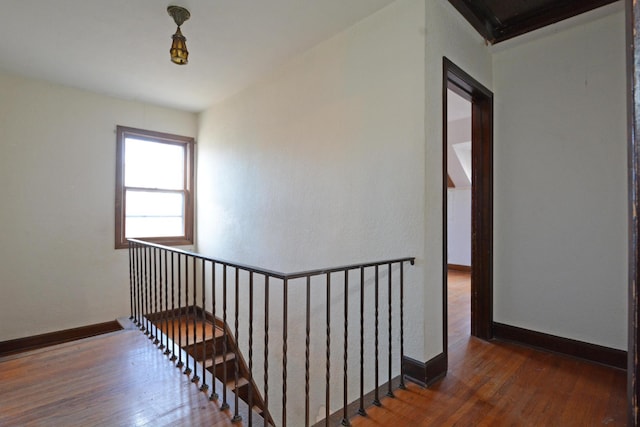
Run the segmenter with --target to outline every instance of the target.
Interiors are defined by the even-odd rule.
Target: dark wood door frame
[[[491,339],[493,335],[492,327],[493,319],[493,93],[445,57],[443,62],[443,274],[443,352],[447,354],[448,337],[447,322],[447,149],[447,88],[452,90],[472,103],[472,193],[471,258],[472,265],[471,280],[471,334],[482,339]]]
[[[640,340],[638,335],[640,322],[640,290],[638,286],[640,282],[640,223],[638,214],[640,210],[640,5],[637,1],[626,0],[627,67],[628,131],[628,197],[629,269],[628,308],[628,347],[627,378],[628,410],[628,426],[640,426],[640,417],[638,405],[640,398],[640,385],[638,371],[638,364]]]

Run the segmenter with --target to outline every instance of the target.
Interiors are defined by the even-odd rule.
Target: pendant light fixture
[[[172,62],[179,65],[184,65],[188,63],[188,52],[186,44],[186,38],[183,36],[180,28],[183,23],[190,18],[190,12],[185,8],[178,6],[169,6],[167,9],[168,14],[171,16],[178,27],[176,32],[172,37],[172,43],[170,51],[171,59]]]

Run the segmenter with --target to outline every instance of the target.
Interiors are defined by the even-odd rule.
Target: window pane
[[[183,146],[149,141],[132,138],[125,138],[125,186],[132,187],[160,188],[165,189],[184,189],[184,156],[185,150]]]
[[[155,237],[180,236],[184,234],[184,195],[179,193],[147,192],[127,190],[125,195],[126,199],[126,214],[125,237]]]

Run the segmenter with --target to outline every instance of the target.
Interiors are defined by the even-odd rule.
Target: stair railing
[[[239,409],[242,399],[247,406],[247,425],[277,425],[271,408],[279,408],[277,424],[286,427],[288,414],[294,411],[294,425],[313,425],[310,402],[311,386],[318,376],[310,374],[318,368],[311,360],[317,358],[312,341],[312,321],[324,312],[324,424],[329,425],[331,418],[331,381],[335,374],[330,367],[333,353],[331,327],[335,325],[334,306],[342,307],[342,399],[340,424],[350,426],[350,416],[365,415],[368,404],[380,405],[382,357],[387,358],[386,396],[393,397],[393,383],[405,389],[402,359],[404,352],[404,267],[406,263],[414,264],[415,258],[409,257],[320,269],[287,274],[209,257],[175,248],[129,238],[130,318],[178,367],[206,392],[211,388],[210,400],[217,401],[221,398],[216,390],[222,390],[220,409],[230,409],[228,390],[233,394],[233,422],[242,421]],[[304,421],[296,408],[288,410],[290,354],[302,354],[299,345],[304,345],[304,372],[294,372],[298,377],[304,375]],[[358,340],[357,356],[359,391],[355,400],[353,390],[349,393],[349,359],[355,359],[348,346],[355,330]],[[304,343],[294,342],[289,335],[292,321],[304,329]],[[356,310],[359,321],[354,327],[348,319],[355,316],[349,301],[350,293],[360,300]],[[275,369],[269,362],[281,356],[280,378],[270,379],[270,372]],[[365,385],[374,392],[372,401],[365,403]],[[373,359],[367,369],[375,371],[371,380],[365,373],[365,366],[368,359]],[[324,308],[313,305],[312,299],[320,298],[324,294]],[[261,366],[253,351],[259,344],[262,351]],[[381,315],[381,301],[386,296],[386,316]],[[229,323],[229,299],[233,300],[232,323]],[[274,403],[270,394],[276,391],[280,400]],[[280,321],[282,330],[280,335],[273,331]],[[231,372],[226,368],[230,358],[234,358]],[[282,388],[274,390],[273,383],[279,380]],[[262,323],[262,331],[256,331],[255,323]],[[387,330],[383,332],[381,324],[385,319]],[[394,356],[394,341],[400,344]],[[273,300],[276,292],[282,295],[281,299]],[[213,374],[207,374],[207,360],[211,360],[208,367]],[[386,334],[386,345],[379,339]],[[213,335],[213,341],[207,341],[207,335]],[[373,350],[373,356],[366,354],[368,349]],[[213,324],[211,332],[207,328],[207,324]],[[218,361],[222,367],[218,376]],[[294,397],[300,397],[296,387]],[[230,346],[235,355],[229,356]]]

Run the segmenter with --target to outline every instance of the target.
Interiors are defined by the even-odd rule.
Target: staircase
[[[220,383],[225,385],[224,392],[234,393],[251,408],[254,414],[266,419],[265,425],[275,425],[269,414],[265,417],[265,404],[260,392],[252,378],[247,364],[237,346],[230,328],[220,319],[214,317],[211,313],[205,312],[199,307],[191,306],[182,310],[177,309],[173,312],[165,312],[152,314],[147,317],[157,328],[215,377]]]
[[[386,381],[391,396],[395,377],[399,378],[399,387],[404,387],[404,265],[414,264],[415,258],[408,257],[289,273],[284,273],[212,258],[186,251],[136,239],[129,239],[130,319],[182,369],[201,390],[211,389],[211,399],[235,421],[241,421],[251,427],[254,415],[262,425],[308,426],[323,408],[325,424],[329,424],[333,411],[340,417],[342,425],[350,425],[349,419],[356,414],[365,414],[365,384],[369,383],[365,373],[374,372],[373,401],[377,405],[382,381]],[[248,338],[246,363],[234,338]],[[349,370],[349,359],[358,360],[360,369]],[[322,388],[324,392],[324,402],[314,397]],[[342,366],[331,362],[331,358],[342,358]],[[361,321],[349,323],[350,312]],[[330,391],[342,382],[341,393]],[[382,366],[388,367],[384,378],[379,374]],[[261,390],[256,385],[253,378],[261,378]],[[259,344],[260,352],[254,354],[254,342]],[[320,294],[320,304],[311,302]],[[228,301],[234,301],[234,307],[228,308]],[[260,327],[254,330],[254,321]]]

